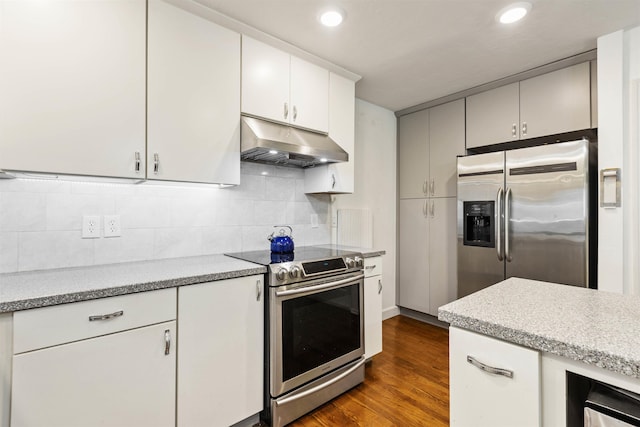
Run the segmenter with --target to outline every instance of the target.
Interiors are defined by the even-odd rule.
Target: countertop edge
[[[586,348],[568,343],[559,341],[542,336],[465,316],[448,311],[439,309],[438,314],[438,320],[448,323],[452,326],[468,330],[539,351],[563,357],[627,376],[640,379],[640,361],[633,361],[617,355],[590,348]]]
[[[157,281],[94,289],[78,292],[69,293],[0,303],[0,314],[69,303],[85,301],[102,298],[177,287],[254,275],[263,274],[267,271],[265,266],[257,266],[254,268],[246,268],[215,273],[169,279]]]

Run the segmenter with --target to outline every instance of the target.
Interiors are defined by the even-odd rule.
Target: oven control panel
[[[342,274],[350,272],[356,272],[364,268],[364,258],[360,255],[353,255],[351,256],[339,257],[316,260],[295,262],[283,262],[270,265],[270,286],[279,286],[317,278],[328,277],[338,274]]]

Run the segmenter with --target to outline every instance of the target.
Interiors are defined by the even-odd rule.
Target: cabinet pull
[[[425,195],[427,195],[427,181],[426,178],[423,182],[423,185],[422,190]]]
[[[365,266],[365,269],[370,270],[368,269],[373,269],[377,266],[374,264],[373,265]]]
[[[514,372],[510,370],[500,368],[492,367],[483,363],[479,362],[478,360],[471,356],[467,355],[467,362],[480,369],[488,373],[501,376],[504,376],[512,379],[514,375]]]
[[[432,200],[430,204],[430,214],[431,218],[434,218],[435,210],[435,204],[433,200]]]
[[[378,283],[378,294],[381,294],[383,288],[381,280],[379,278]]]
[[[297,108],[294,104],[293,109],[293,121],[295,122],[297,118]]]
[[[423,215],[426,219],[427,215],[427,201],[425,198],[423,206]]]
[[[517,137],[517,125],[514,123],[512,126],[512,137],[515,138]]]
[[[522,135],[525,136],[527,135],[527,124],[528,123],[524,122],[522,124]]]
[[[106,320],[118,317],[123,316],[124,312],[122,310],[111,313],[102,315],[97,315],[89,316],[89,321],[93,321]]]
[[[331,177],[332,181],[331,188],[334,189],[335,189],[336,181],[335,174],[332,174]]]
[[[287,119],[288,117],[289,110],[288,108],[288,104],[286,101],[284,104],[284,119]]]
[[[141,161],[140,152],[136,151],[135,154],[135,165],[134,169],[136,173],[139,173],[140,171],[141,165]]]
[[[164,353],[165,355],[169,355],[170,353],[171,341],[170,330],[168,329],[164,331],[165,349]]]
[[[153,167],[154,174],[158,174],[159,172],[159,157],[158,153],[154,153],[154,169]]]
[[[261,282],[262,281],[258,280],[256,282],[256,301],[260,301],[262,292],[261,286]]]
[[[431,196],[433,196],[435,192],[435,179],[432,179],[430,183],[430,192]]]

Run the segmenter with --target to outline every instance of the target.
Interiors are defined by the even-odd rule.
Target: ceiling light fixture
[[[497,13],[496,18],[497,21],[504,24],[508,24],[516,22],[522,19],[531,9],[532,5],[528,2],[519,2],[510,5],[502,9]]]
[[[332,8],[324,11],[319,15],[319,19],[321,23],[325,26],[330,27],[335,27],[339,25],[343,22],[345,14],[344,12],[336,8]]]

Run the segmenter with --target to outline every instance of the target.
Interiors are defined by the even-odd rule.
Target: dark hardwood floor
[[[383,322],[383,352],[373,357],[371,362],[367,363],[365,382],[292,423],[290,427],[381,426],[423,426],[436,427],[449,425],[448,352],[448,330],[417,321],[403,316],[397,316]]]

